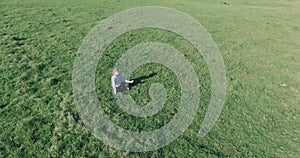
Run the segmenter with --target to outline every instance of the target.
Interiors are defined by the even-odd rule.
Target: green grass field
[[[240,1],[236,0],[229,1],[230,5],[222,5],[221,1],[209,0],[166,1],[154,0],[146,1],[96,0],[84,2],[77,0],[56,1],[34,0],[23,1],[17,0],[4,1],[0,0],[0,153],[0,157],[300,157],[300,17],[300,2],[296,0]],[[148,90],[152,83],[163,83],[168,94],[163,110],[149,118],[138,118],[124,113],[116,103],[109,102],[107,98],[111,98],[110,75],[115,62],[125,51],[140,43],[152,41],[169,44],[184,54],[191,63],[198,75],[201,88],[201,97],[197,115],[190,126],[181,137],[164,147],[154,151],[136,153],[118,150],[106,145],[91,134],[82,122],[76,108],[72,91],[72,71],[77,51],[88,32],[102,20],[117,12],[139,6],[162,6],[176,9],[189,15],[201,23],[209,32],[220,49],[226,68],[227,93],[226,100],[222,113],[217,123],[207,136],[199,138],[197,134],[205,115],[210,98],[211,83],[207,66],[205,62],[192,45],[180,36],[163,30],[146,28],[129,32],[114,40],[104,53],[104,60],[97,65],[96,80],[97,96],[104,110],[113,122],[126,129],[137,131],[149,131],[159,128],[168,122],[176,112],[180,96],[179,85],[173,73],[161,64],[147,64],[136,70],[131,78],[137,78],[155,73],[153,77],[147,79],[145,83],[133,87],[130,93],[136,102],[143,105],[150,101]]]

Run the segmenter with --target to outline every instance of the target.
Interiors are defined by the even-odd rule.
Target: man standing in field
[[[117,68],[114,68],[112,74],[111,80],[113,91],[113,92],[115,95],[119,92],[121,92],[121,93],[129,90],[129,83],[133,83],[133,80],[129,80],[131,81],[125,79],[119,72]]]

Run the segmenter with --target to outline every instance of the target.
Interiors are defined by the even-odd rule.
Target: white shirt
[[[112,75],[111,80],[113,88],[114,87],[119,87],[123,81],[124,82],[125,82],[125,78],[119,73],[118,75]]]

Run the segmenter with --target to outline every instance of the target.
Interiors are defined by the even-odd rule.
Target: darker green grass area
[[[230,1],[228,6],[216,1],[178,1],[97,1],[47,1],[33,0],[25,1],[13,0],[11,1],[0,1],[0,151],[0,157],[299,157],[300,150],[300,108],[300,84],[299,57],[300,44],[299,16],[300,4],[297,0],[247,1]],[[97,96],[103,109],[112,121],[125,129],[137,131],[149,131],[159,128],[171,120],[177,111],[180,93],[179,84],[174,73],[163,65],[153,63],[142,66],[135,70],[130,78],[134,79],[156,73],[143,83],[132,87],[130,93],[137,103],[142,106],[151,101],[147,91],[152,83],[162,83],[169,95],[162,111],[150,117],[140,118],[126,114],[116,103],[107,101],[112,95],[110,84],[111,71],[119,57],[129,49],[138,44],[148,42],[161,42],[172,46],[185,56],[192,65],[199,78],[201,95],[197,115],[185,133],[169,145],[154,151],[135,153],[118,150],[106,145],[92,135],[84,125],[77,111],[72,91],[72,70],[77,51],[88,32],[102,20],[117,12],[134,7],[150,5],[169,7],[184,12],[200,22],[209,32],[220,49],[225,65],[227,76],[227,96],[223,111],[217,123],[206,137],[200,139],[197,134],[207,110],[211,91],[209,72],[203,58],[189,42],[174,33],[158,29],[148,28],[131,31],[117,38],[103,51],[102,62],[97,65],[96,80]]]
[[[137,79],[136,82],[138,82],[138,78],[142,78],[149,75],[154,74],[154,76],[149,78],[142,83],[139,83],[130,90],[130,94],[138,105],[142,106],[147,104],[150,100],[148,93],[151,84],[156,83],[162,83],[167,92],[167,100],[160,112],[151,117],[141,118],[126,114],[123,110],[119,108],[117,104],[109,102],[108,98],[112,98],[110,79],[112,69],[119,58],[128,50],[138,44],[150,42],[157,42],[167,44],[180,51],[193,66],[195,71],[198,72],[198,77],[200,85],[200,90],[202,94],[201,105],[199,105],[201,109],[206,109],[210,98],[210,80],[208,70],[204,61],[200,53],[198,53],[191,43],[190,43],[182,37],[171,32],[158,29],[148,28],[140,29],[129,32],[114,40],[111,44],[103,53],[101,60],[104,62],[99,62],[96,73],[96,84],[99,103],[104,109],[105,112],[113,116],[111,118],[116,124],[126,129],[136,131],[151,131],[159,128],[169,122],[177,111],[180,99],[180,86],[176,76],[170,69],[161,64],[153,63],[144,65],[136,69],[132,75],[131,79]]]

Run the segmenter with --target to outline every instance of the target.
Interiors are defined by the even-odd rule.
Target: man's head
[[[114,68],[112,74],[114,75],[118,75],[119,73],[118,69],[116,68]]]

